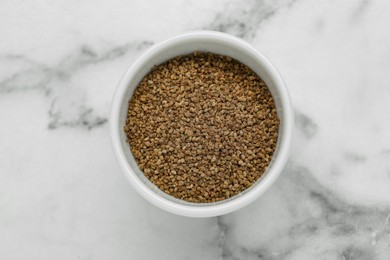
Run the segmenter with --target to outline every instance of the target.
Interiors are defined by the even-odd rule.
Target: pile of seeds
[[[139,167],[148,179],[164,192],[179,199],[191,202],[204,203],[220,201],[236,195],[249,187],[261,177],[271,160],[276,147],[279,123],[273,98],[264,82],[245,65],[229,57],[208,53],[195,52],[189,55],[176,57],[161,65],[155,67],[144,78],[136,89],[132,98],[129,102],[128,115],[124,130],[126,134],[133,154]]]

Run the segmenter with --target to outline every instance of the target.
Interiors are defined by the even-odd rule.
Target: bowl
[[[192,217],[210,217],[222,215],[235,211],[251,203],[264,193],[275,181],[282,171],[288,158],[293,126],[293,110],[286,86],[280,75],[271,63],[257,50],[248,43],[232,35],[211,31],[196,31],[182,34],[153,45],[143,53],[125,73],[118,85],[113,98],[110,116],[110,133],[114,152],[123,172],[135,190],[148,201],[160,208],[175,214]],[[150,72],[151,68],[177,56],[188,54],[196,51],[209,52],[229,56],[248,66],[265,81],[274,99],[278,116],[280,120],[279,133],[277,144],[273,157],[264,174],[249,188],[239,194],[228,199],[212,203],[192,203],[172,197],[159,189],[148,179],[138,167],[127,142],[124,128],[128,110],[128,103],[135,89],[146,74]]]

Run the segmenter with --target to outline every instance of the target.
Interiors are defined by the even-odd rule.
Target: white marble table
[[[2,0],[0,8],[0,259],[10,260],[23,259],[90,260],[121,259],[263,259],[339,259],[343,260],[390,259],[390,2],[381,0],[308,1],[223,0],[213,2],[205,0],[167,1],[91,1],[12,1]],[[249,206],[235,213],[217,218],[195,219],[176,216],[152,206],[134,192],[121,172],[111,150],[107,123],[111,96],[121,75],[142,51],[155,42],[185,31],[207,29],[228,32],[247,40],[266,55],[282,73],[291,93],[296,115],[296,126],[290,162],[277,182],[264,196]]]

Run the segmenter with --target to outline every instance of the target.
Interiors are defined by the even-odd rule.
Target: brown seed
[[[273,98],[266,85],[256,74],[243,64],[229,57],[207,53],[197,52],[193,54],[177,57],[155,67],[144,78],[136,89],[129,103],[128,113],[124,129],[130,147],[139,167],[150,181],[163,191],[177,198],[191,202],[204,203],[220,201],[236,195],[248,188],[259,179],[266,169],[275,151],[278,137],[279,122]]]

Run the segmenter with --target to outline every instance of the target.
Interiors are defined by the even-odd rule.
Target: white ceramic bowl
[[[115,154],[124,173],[135,190],[151,203],[163,209],[176,214],[193,217],[211,217],[226,214],[242,208],[255,200],[267,190],[277,178],[283,169],[288,157],[293,125],[293,111],[288,92],[280,75],[267,59],[249,44],[241,39],[227,34],[211,31],[196,31],[183,34],[177,36],[153,45],[130,67],[120,81],[113,98],[110,119],[110,125],[112,144]],[[205,51],[229,56],[247,65],[265,81],[274,98],[278,116],[281,121],[277,146],[272,160],[263,176],[250,188],[229,199],[214,203],[191,203],[177,199],[163,192],[147,179],[138,167],[132,154],[123,129],[127,115],[128,102],[138,84],[154,65],[158,65],[176,56],[191,53],[195,51]]]

